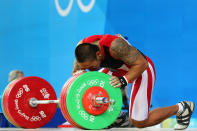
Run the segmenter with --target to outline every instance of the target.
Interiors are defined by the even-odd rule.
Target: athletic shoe
[[[190,119],[193,113],[195,106],[194,102],[184,101],[178,103],[181,103],[183,106],[183,111],[181,113],[177,113],[176,116],[177,124],[176,124],[174,129],[177,130],[181,130],[185,129],[189,126],[190,122]]]

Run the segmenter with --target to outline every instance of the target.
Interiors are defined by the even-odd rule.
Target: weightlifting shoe
[[[181,130],[185,129],[189,126],[191,117],[194,110],[195,106],[194,102],[184,101],[178,103],[182,104],[183,108],[183,111],[182,112],[178,112],[176,115],[176,118],[177,124],[176,124],[174,129],[177,130]]]

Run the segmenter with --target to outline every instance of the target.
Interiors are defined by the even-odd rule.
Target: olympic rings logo
[[[95,85],[100,81],[97,79],[93,80],[91,80],[87,81],[87,84],[91,86]]]
[[[94,79],[96,80],[91,80],[87,81],[87,84],[91,86],[93,86],[99,84],[99,86],[103,88],[105,86],[105,82],[101,80],[100,83],[98,79]]]
[[[83,111],[79,111],[79,114],[82,115],[80,116],[84,118],[84,120],[88,120],[88,114]]]
[[[32,116],[30,120],[31,121],[41,121],[41,118],[38,116]]]
[[[61,7],[59,3],[59,0],[55,0],[55,4],[58,12],[60,15],[64,17],[68,15],[71,9],[73,4],[73,0],[70,0],[69,4],[68,4],[67,8],[63,9]],[[91,0],[91,1],[88,5],[84,5],[81,1],[82,0],[77,0],[78,5],[82,12],[86,13],[90,11],[93,7],[95,2],[95,0]]]
[[[23,88],[20,88],[16,95],[16,98],[20,98],[22,96],[23,92]]]
[[[79,113],[84,120],[88,120],[88,118],[90,122],[94,122],[95,118],[96,117],[92,115],[91,114],[89,119],[89,115],[84,111],[79,111]]]

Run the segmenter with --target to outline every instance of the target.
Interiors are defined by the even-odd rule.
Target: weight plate
[[[63,115],[68,122],[74,126],[79,128],[83,128],[81,127],[76,123],[74,122],[70,116],[68,111],[67,110],[66,102],[67,98],[66,100],[67,90],[74,80],[79,76],[85,72],[81,72],[81,73],[76,74],[69,79],[67,81],[64,85],[61,92],[60,97],[60,107]]]
[[[72,83],[68,89],[66,99],[67,99],[66,104],[67,105],[67,109],[72,119],[80,126],[86,129],[100,129],[105,128],[113,123],[116,119],[120,113],[122,105],[122,96],[120,88],[114,88],[109,84],[110,80],[110,76],[106,74],[99,72],[88,72],[81,75],[77,78]],[[86,111],[83,106],[82,100],[83,94],[88,90],[86,89],[90,88],[94,86],[98,86],[103,88],[108,93],[110,100],[111,101],[115,101],[115,104],[110,104],[108,108],[103,114],[97,115],[92,115],[87,112]]]
[[[19,80],[14,80],[8,84],[3,93],[1,101],[2,109],[4,115],[9,122],[14,125],[18,127],[19,127],[17,124],[10,115],[7,109],[7,105],[8,105],[6,97],[5,96],[4,98],[5,94],[9,93],[10,89],[10,87],[11,87]]]
[[[52,86],[45,80],[41,78],[32,76],[30,77],[26,77],[22,78],[16,82],[16,83],[9,87],[10,90],[6,93],[4,95],[5,100],[7,103],[7,111],[11,118],[12,117],[15,123],[12,124],[16,125],[14,124],[21,126],[19,127],[28,128],[36,128],[41,127],[49,122],[53,117],[55,113],[57,108],[57,104],[51,103],[53,104],[40,104],[35,107],[31,107],[29,103],[30,98],[34,98],[38,100],[56,100],[57,98],[54,90]]]

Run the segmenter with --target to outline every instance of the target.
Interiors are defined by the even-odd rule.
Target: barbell
[[[121,110],[122,104],[122,96],[120,88],[113,88],[109,83],[110,76],[106,74],[99,72],[88,72],[86,73],[82,72],[72,76],[72,77],[67,80],[62,89],[60,94],[60,98],[58,101],[55,91],[51,85],[45,80],[39,77],[31,76],[18,79],[13,81],[8,85],[4,91],[1,104],[2,104],[3,113],[10,122],[17,127],[28,128],[38,128],[43,126],[49,122],[53,117],[55,113],[57,108],[57,104],[59,104],[62,113],[66,120],[74,126],[79,128],[86,129],[101,129],[105,128],[110,125],[115,121],[119,114]]]

